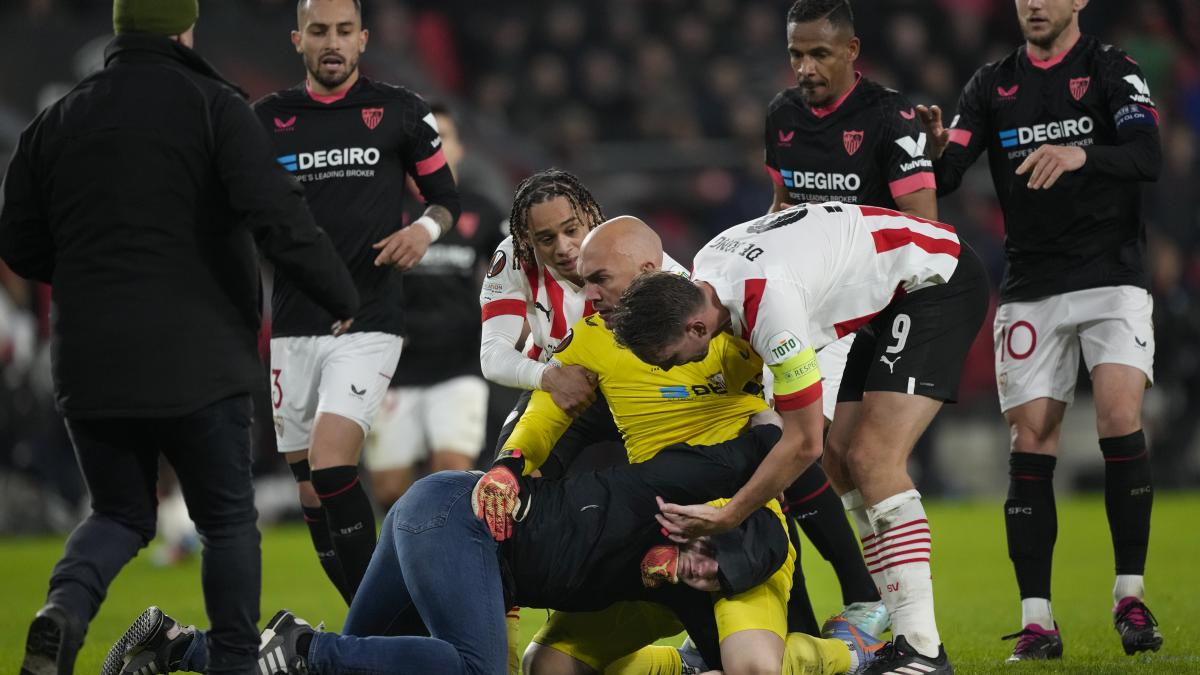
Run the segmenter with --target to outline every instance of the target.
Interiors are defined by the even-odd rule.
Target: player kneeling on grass
[[[416,672],[501,673],[506,663],[505,608],[512,605],[593,611],[621,599],[653,600],[671,607],[684,622],[704,655],[720,658],[712,612],[689,611],[712,602],[711,590],[732,591],[729,572],[750,559],[768,562],[735,582],[753,585],[773,573],[787,554],[786,536],[748,538],[738,547],[694,545],[681,548],[666,540],[654,518],[658,496],[675,501],[706,501],[731,492],[747,480],[781,435],[778,418],[767,412],[767,420],[732,441],[710,446],[673,445],[646,462],[555,480],[521,477],[511,468],[507,476],[493,470],[487,480],[503,482],[516,498],[516,509],[499,508],[474,472],[441,472],[418,481],[390,510],[362,588],[351,606],[342,635],[319,631],[283,609],[266,626],[260,646],[260,670],[273,673]],[[206,671],[205,632],[179,624],[153,606],[144,612],[109,652],[102,675],[162,673],[174,670]],[[856,672],[872,658],[871,648],[879,641],[848,628],[845,641],[823,640],[830,662],[822,672]],[[429,629],[432,637],[387,636],[398,616],[415,609]],[[752,516],[771,526],[778,516],[762,508]],[[766,555],[747,556],[750,542],[770,548]],[[762,533],[777,532],[779,527],[762,527]]]

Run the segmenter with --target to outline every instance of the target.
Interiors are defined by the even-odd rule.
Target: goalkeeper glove
[[[656,588],[664,582],[674,584],[678,582],[679,547],[673,544],[659,544],[650,548],[641,561],[640,565],[642,582],[648,588]]]
[[[499,542],[508,539],[512,534],[512,515],[519,505],[519,485],[518,478],[524,466],[524,461],[519,450],[505,451],[486,474],[480,478],[472,493],[472,505],[475,515],[485,522],[494,539]]]

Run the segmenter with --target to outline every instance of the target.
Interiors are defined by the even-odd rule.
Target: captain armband
[[[820,399],[821,395],[821,377],[815,352],[811,346],[776,364],[768,366],[774,377],[773,391],[777,408],[784,410],[792,410],[800,408]]]

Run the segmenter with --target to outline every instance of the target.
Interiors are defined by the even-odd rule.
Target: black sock
[[[1015,452],[1010,455],[1010,485],[1005,507],[1005,519],[1009,556],[1014,566],[1021,598],[1050,598],[1052,556],[1057,534],[1057,518],[1052,479],[1056,461],[1055,456],[1029,453]]]
[[[352,599],[352,595],[346,586],[344,575],[333,545],[323,506],[308,507],[301,505],[305,522],[308,528],[311,540],[323,570],[348,605]],[[311,468],[308,460],[304,459],[297,462],[289,463],[289,467],[297,483],[312,483]]]
[[[303,515],[321,566],[327,576],[349,606],[352,595],[346,586],[345,579],[340,562],[334,549],[328,524],[323,507],[302,507]]]
[[[796,553],[792,587],[787,606],[787,628],[789,633],[798,632],[820,637],[820,627],[817,621],[807,590],[801,562],[801,548],[797,529],[794,521],[791,517],[787,517],[788,534]]]
[[[359,479],[357,466],[336,466],[312,471],[312,482],[324,509],[330,530],[333,547],[340,562],[348,594],[352,598],[362,580],[374,551],[376,538],[373,506]]]
[[[857,538],[846,516],[842,502],[832,489],[828,479],[819,464],[814,464],[799,477],[784,493],[788,514],[792,516],[822,557],[832,565],[839,580],[844,605],[859,602],[879,602],[881,598],[864,562]]]
[[[1116,575],[1143,575],[1149,537],[1153,494],[1149,458],[1144,433],[1140,430],[1125,436],[1100,439],[1099,443],[1105,460],[1105,503],[1114,549]]]

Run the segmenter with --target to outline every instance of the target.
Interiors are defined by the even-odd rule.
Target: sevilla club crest
[[[1069,89],[1072,96],[1078,102],[1084,95],[1088,89],[1090,82],[1090,77],[1080,77],[1078,78],[1071,78],[1069,81]]]
[[[361,113],[362,119],[364,123],[370,130],[374,130],[378,126],[382,120],[384,115],[384,108],[380,107],[378,108],[362,108]]]
[[[856,131],[848,130],[843,132],[843,142],[846,152],[851,156],[855,154],[861,146],[863,139],[864,133],[861,129]]]

